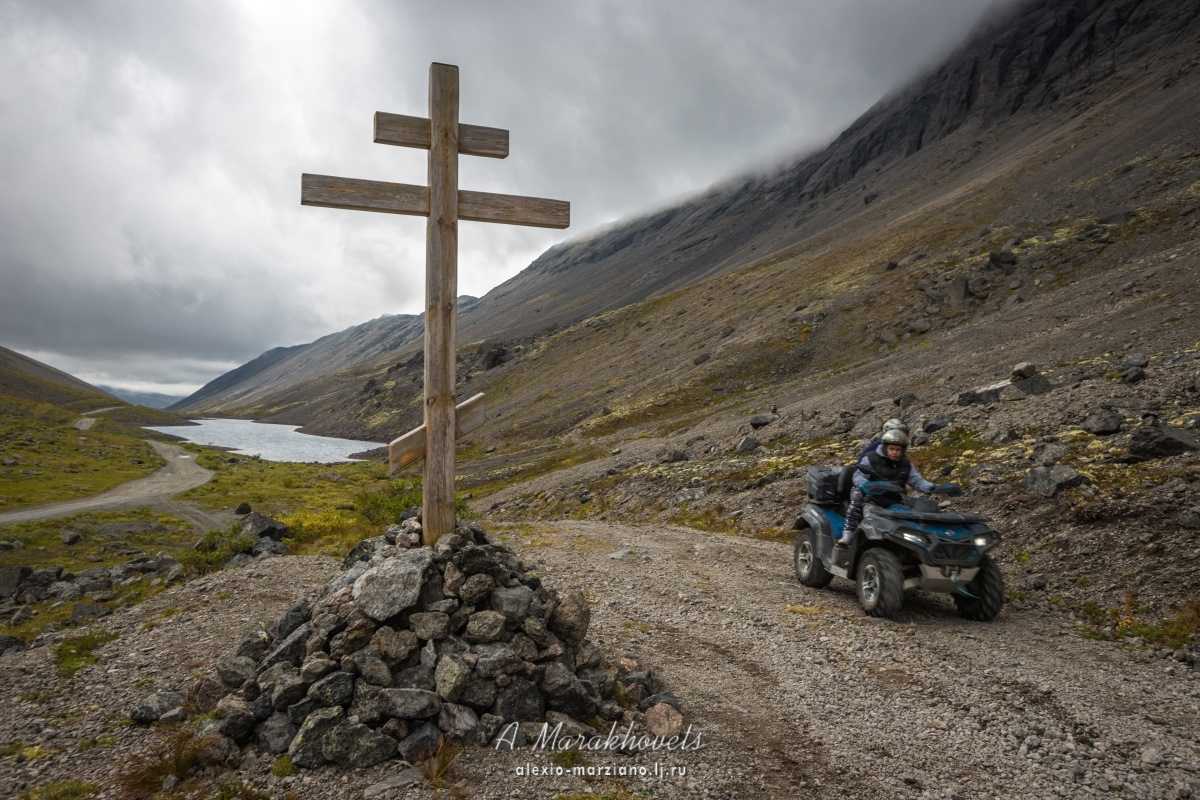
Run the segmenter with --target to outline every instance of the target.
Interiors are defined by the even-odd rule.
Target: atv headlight
[[[975,547],[983,547],[988,545],[989,541],[988,537],[984,536],[977,536],[973,539]]]
[[[906,530],[901,533],[904,539],[915,544],[921,545],[925,545],[928,543],[926,538],[921,534],[910,530]]]

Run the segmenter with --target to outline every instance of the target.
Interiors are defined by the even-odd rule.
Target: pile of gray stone
[[[215,717],[202,721],[196,735],[208,738],[211,759],[236,764],[244,747],[255,746],[261,754],[288,755],[296,765],[312,769],[332,762],[344,767],[367,767],[398,756],[414,764],[434,754],[445,740],[484,745],[500,739],[519,746],[535,741],[545,722],[565,735],[591,735],[614,724],[637,724],[670,736],[683,728],[676,698],[662,691],[651,671],[627,656],[609,667],[587,635],[591,611],[582,591],[557,592],[542,585],[506,545],[490,540],[479,525],[461,525],[431,548],[419,545],[420,521],[411,519],[356,547],[346,559],[346,569],[316,599],[300,598],[279,621],[250,628],[235,654],[226,655],[189,691],[159,691],[145,698],[130,716],[140,722],[179,720],[186,702],[200,714],[215,710]]]
[[[70,624],[81,624],[109,614],[109,609],[102,604],[115,598],[115,590],[145,581],[158,585],[174,584],[184,578],[184,569],[174,558],[164,553],[151,557],[139,557],[125,563],[108,567],[98,566],[75,574],[58,565],[37,569],[23,565],[0,567],[0,618],[10,625],[20,624],[33,616],[32,605],[52,600],[57,604],[75,603],[71,610]],[[0,635],[0,654],[25,648],[25,642],[17,637]]]

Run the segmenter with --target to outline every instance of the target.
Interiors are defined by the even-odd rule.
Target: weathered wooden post
[[[392,441],[388,448],[392,475],[424,456],[423,543],[431,546],[454,526],[455,439],[482,424],[484,413],[482,393],[455,408],[455,382],[458,220],[470,220],[565,229],[570,221],[569,202],[458,190],[458,154],[503,158],[508,155],[508,130],[460,124],[458,67],[436,63],[430,67],[429,119],[377,112],[374,121],[374,142],[429,149],[427,187],[306,174],[302,175],[302,205],[427,216],[424,397],[424,425]]]

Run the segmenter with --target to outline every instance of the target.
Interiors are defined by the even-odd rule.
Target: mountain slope
[[[614,326],[618,340],[603,351],[606,370],[596,370],[595,354],[580,358],[571,396],[588,395],[559,423],[560,430],[598,403],[591,392],[608,390],[596,376],[610,373],[669,392],[694,379],[680,346],[687,339],[699,346],[730,326],[741,330],[715,344],[738,348],[703,368],[703,374],[736,376],[761,372],[779,350],[790,354],[788,373],[869,355],[859,342],[851,355],[820,326],[825,315],[858,308],[883,286],[867,277],[881,262],[900,261],[918,245],[929,259],[942,252],[955,261],[979,260],[982,245],[999,249],[1014,235],[1069,228],[1058,224],[1136,201],[1167,210],[1179,191],[1138,178],[1144,173],[1189,169],[1192,94],[1199,9],[1193,4],[1148,0],[1079,1],[1066,3],[1030,2],[987,24],[936,70],[879,103],[825,149],[777,172],[719,187],[694,200],[548,251],[526,270],[491,292],[460,317],[460,373],[465,394],[517,371],[534,386],[559,383],[561,377],[531,363],[532,356],[562,349],[562,336],[546,339],[551,331],[602,315],[587,328]],[[323,342],[309,344],[312,369],[237,382],[218,396],[191,404],[305,424],[308,431],[388,439],[419,421],[419,339],[410,328],[364,358],[338,360]],[[654,352],[622,345],[629,338],[644,344],[644,332],[627,326],[659,319],[665,298],[676,296],[678,339],[656,343]],[[767,315],[760,302],[770,297],[774,329],[737,325],[743,317]],[[1004,315],[958,286],[957,304]],[[807,329],[812,339],[801,356],[783,333]],[[336,335],[340,340],[367,333],[353,329]],[[960,323],[933,319],[934,330]],[[997,231],[992,237],[975,235],[985,225]],[[937,285],[920,297],[947,294]],[[594,335],[577,346],[601,346]],[[756,287],[721,293],[742,282]],[[1013,291],[997,284],[992,297]]]
[[[24,355],[0,346],[0,395],[7,395],[38,402],[48,402],[80,411],[125,404],[114,396],[69,374]]]

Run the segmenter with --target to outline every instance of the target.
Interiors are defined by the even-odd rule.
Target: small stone
[[[463,637],[469,642],[474,643],[487,643],[497,641],[503,634],[506,620],[503,615],[495,611],[487,610],[474,613],[470,617]]]
[[[646,727],[656,737],[668,738],[679,735],[683,730],[683,718],[679,711],[670,704],[663,702],[651,706],[646,712]]]
[[[410,615],[409,619],[411,628],[421,640],[438,640],[446,638],[449,634],[449,618],[447,614],[436,612],[418,612]]]

